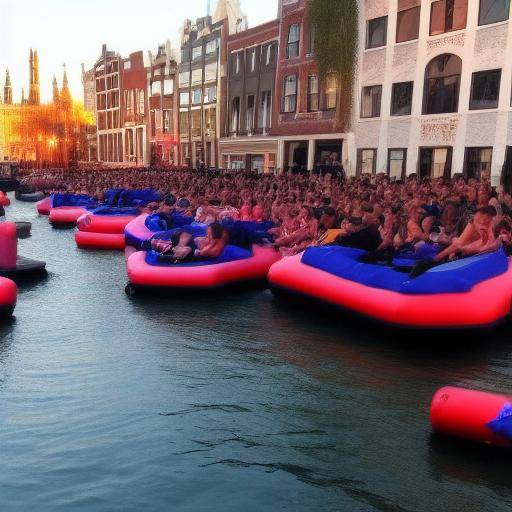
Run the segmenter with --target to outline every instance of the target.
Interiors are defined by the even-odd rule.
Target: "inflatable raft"
[[[139,208],[145,206],[151,202],[160,200],[160,196],[152,190],[115,190],[106,192],[107,203],[91,212],[80,217],[77,222],[78,231],[74,234],[78,247],[93,249],[124,250],[125,246],[125,229],[129,223],[138,217],[140,213]],[[110,203],[116,203],[115,207]]]
[[[453,387],[445,387],[436,392],[431,403],[430,418],[432,427],[435,432],[500,447],[512,447],[512,397],[490,393]]]
[[[11,317],[15,308],[17,299],[17,287],[15,283],[11,280],[0,276],[0,320],[4,320]]]
[[[139,288],[190,289],[212,289],[245,283],[252,281],[264,280],[271,265],[279,259],[279,253],[272,248],[253,246],[252,251],[228,245],[219,258],[201,262],[177,264],[159,263],[157,254],[152,251],[142,251],[134,252],[127,260],[127,270],[129,282],[129,290],[135,290]]]
[[[75,226],[78,218],[89,210],[97,207],[97,203],[91,197],[84,195],[60,194],[51,195],[51,207],[49,215],[49,222],[55,227],[67,228]]]
[[[31,229],[32,225],[31,222],[25,221],[17,221],[15,222],[17,235],[18,239],[22,239],[27,238],[29,237],[31,233]]]
[[[51,197],[46,197],[40,201],[36,204],[36,208],[39,215],[41,215],[48,216],[50,213],[52,205],[52,201]]]
[[[285,293],[322,302],[386,323],[409,328],[470,328],[490,326],[508,318],[510,314],[512,291],[512,269],[510,261],[502,251],[462,259],[434,267],[418,277],[411,279],[408,274],[385,266],[362,263],[357,260],[365,252],[340,246],[313,247],[298,255],[283,259],[270,269],[268,278],[272,289],[280,293]]]
[[[2,206],[6,207],[10,205],[10,200],[8,196],[2,191],[0,191],[0,206]]]
[[[124,232],[127,225],[139,215],[138,209],[134,208],[101,208],[93,212],[82,215],[77,222],[77,230],[75,233],[75,240],[78,247],[92,249],[119,250],[124,250],[125,246],[125,236]]]
[[[17,250],[17,232],[15,223],[11,222],[0,223],[0,276],[7,277],[17,280],[26,279],[36,279],[42,276],[46,275],[46,262],[34,260],[18,255]]]

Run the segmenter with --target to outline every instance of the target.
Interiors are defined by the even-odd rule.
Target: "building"
[[[93,115],[96,111],[96,101],[95,78],[94,67],[86,72],[84,64],[82,64],[82,80],[84,96],[84,107],[85,111]],[[96,121],[94,124],[89,125],[86,130],[85,136],[85,140],[83,145],[84,151],[79,160],[86,162],[96,162],[98,159],[97,144]]]
[[[386,172],[394,179],[415,173],[420,177],[437,177],[463,173],[467,177],[491,176],[493,183],[497,184],[503,169],[509,176],[512,171],[512,121],[511,98],[512,62],[512,33],[509,1],[478,0],[366,0],[361,6],[359,71],[354,92],[354,145],[349,149],[350,172],[354,174]]]
[[[226,64],[227,58],[227,42],[230,31],[241,31],[246,29],[246,17],[241,13],[238,0],[219,0],[214,16],[199,18],[194,22],[186,20],[183,28],[181,42],[181,62],[179,66],[179,128],[180,150],[179,164],[183,165],[215,167],[219,167],[219,151],[218,144],[220,131],[225,121],[225,98],[227,82]]]
[[[156,55],[149,54],[150,65],[148,69],[149,114],[149,131],[151,162],[157,166],[177,164],[179,160],[178,110],[177,93],[177,62],[172,52],[170,42],[160,46]]]
[[[137,166],[149,164],[150,154],[147,135],[148,118],[147,97],[147,71],[141,51],[133,53],[125,59],[115,52],[107,50],[107,45],[103,45],[102,53],[94,66],[95,83],[98,161],[112,166]]]
[[[268,136],[272,125],[272,107],[274,103],[279,33],[279,21],[275,20],[253,28],[230,35],[227,42],[228,60],[228,70],[226,108],[227,114],[222,130],[222,137],[219,142],[221,167],[227,169],[248,169],[260,172],[275,172],[278,146],[277,138]]]
[[[307,16],[307,0],[280,0],[279,5],[279,51],[276,82],[276,97],[273,103],[273,119],[269,135],[278,139],[277,169],[312,169],[322,166],[340,165],[348,156],[349,135],[340,132],[337,125],[337,81],[335,75],[328,76],[324,81],[320,79],[315,58],[314,40]]]
[[[67,166],[78,159],[81,152],[81,136],[91,121],[80,106],[73,103],[68,86],[66,71],[64,70],[61,90],[59,90],[55,77],[53,84],[54,93],[52,102],[40,103],[39,64],[37,51],[31,50],[29,60],[29,96],[26,100],[23,91],[20,103],[14,101],[10,74],[7,70],[3,91],[3,100],[0,104],[0,160],[9,160],[21,162],[25,165],[43,167]]]

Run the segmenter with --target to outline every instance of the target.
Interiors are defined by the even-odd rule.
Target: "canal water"
[[[347,320],[276,302],[268,290],[220,293],[216,297],[130,298],[123,291],[126,279],[122,254],[77,250],[72,231],[52,230],[45,218],[38,218],[33,205],[13,201],[8,218],[33,221],[32,238],[19,242],[21,255],[47,260],[49,275],[45,281],[21,287],[14,322],[0,328],[0,509],[4,511],[288,511],[491,511],[512,510],[512,488],[510,455],[432,437],[428,419],[428,405],[435,389],[447,383],[500,392],[512,392],[512,340],[507,328],[466,343],[460,339],[399,339],[382,329],[368,329],[365,324],[348,325]]]

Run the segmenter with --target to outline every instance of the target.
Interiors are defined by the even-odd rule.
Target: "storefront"
[[[220,140],[221,166],[225,169],[248,170],[263,173],[272,173],[276,171],[277,140],[273,139],[258,140],[232,139]]]

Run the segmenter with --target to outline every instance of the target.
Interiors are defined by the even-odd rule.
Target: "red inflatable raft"
[[[273,248],[254,246],[251,257],[239,260],[207,265],[197,265],[193,266],[181,265],[155,266],[146,263],[146,252],[138,251],[129,256],[127,262],[127,271],[130,284],[134,287],[167,288],[210,289],[253,281],[264,280],[271,265],[281,257]]]
[[[125,246],[125,237],[124,232],[127,225],[137,217],[134,215],[97,215],[93,213],[88,213],[80,217],[77,222],[78,229],[75,233],[75,240],[78,246],[82,248],[94,249],[117,250],[124,250]]]
[[[416,293],[403,293],[373,286],[369,286],[314,267],[303,262],[303,255],[287,257],[273,265],[269,272],[269,283],[274,291],[311,299],[322,302],[392,325],[410,328],[427,328],[438,329],[490,327],[510,317],[512,292],[512,266],[505,256],[498,255],[500,265],[504,266],[503,273],[478,282],[467,291],[462,292]],[[447,282],[451,274],[458,276],[462,269],[447,270],[444,278],[442,265],[429,272],[424,274],[425,280],[435,273],[438,283]],[[348,262],[346,268],[351,269],[358,265],[362,276],[371,276],[382,269],[375,266]],[[444,265],[449,269],[456,265],[472,264],[473,259],[468,259]],[[470,270],[462,270],[466,272],[464,279],[460,279],[456,284],[464,283]],[[408,286],[416,284],[411,281],[403,286]],[[481,269],[485,262],[477,263]],[[320,250],[330,251],[328,247]],[[487,267],[492,268],[492,262]]]
[[[76,225],[78,218],[87,212],[87,209],[84,207],[70,206],[59,206],[61,207],[51,208],[49,215],[49,220],[52,225],[56,227],[73,227]]]
[[[17,298],[17,287],[15,283],[11,280],[0,276],[0,318],[6,319],[12,316],[16,304]]]
[[[431,403],[430,418],[434,431],[444,434],[482,443],[503,447],[512,447],[512,397],[501,395],[453,387],[445,387],[436,392]]]
[[[37,207],[38,214],[47,216],[50,214],[51,208],[51,197],[47,197],[36,204],[36,209]]]
[[[10,204],[10,200],[8,196],[2,191],[0,191],[0,206],[9,206]]]

